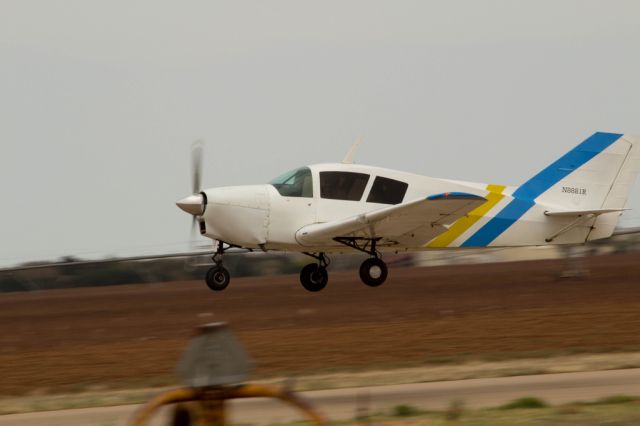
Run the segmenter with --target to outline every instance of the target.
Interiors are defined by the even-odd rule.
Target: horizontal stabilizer
[[[598,216],[602,214],[618,212],[622,212],[630,209],[623,208],[621,209],[598,209],[588,210],[566,211],[546,211],[543,213],[547,216],[565,217],[569,217],[573,216],[578,217],[589,215],[594,216]]]
[[[613,232],[612,236],[625,235],[640,234],[640,227],[631,227],[627,228],[615,228],[614,232]]]

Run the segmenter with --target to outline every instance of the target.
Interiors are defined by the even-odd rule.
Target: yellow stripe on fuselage
[[[426,247],[437,248],[447,247],[455,240],[485,215],[499,202],[504,198],[503,190],[507,187],[500,185],[489,185],[485,188],[490,192],[485,197],[487,201],[458,220],[451,225],[448,230],[441,234],[429,243]]]

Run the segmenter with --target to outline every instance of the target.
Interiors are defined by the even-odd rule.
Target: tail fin
[[[621,209],[625,207],[629,193],[640,168],[640,138],[618,134],[597,132],[517,189],[513,196],[527,199],[560,210],[583,211],[605,209]],[[587,240],[594,240],[611,236],[618,220],[619,212],[599,215]]]

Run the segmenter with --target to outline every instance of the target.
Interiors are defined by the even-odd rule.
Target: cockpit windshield
[[[303,167],[288,172],[268,182],[275,187],[282,196],[295,197],[313,197],[313,190],[311,170],[307,167]]]

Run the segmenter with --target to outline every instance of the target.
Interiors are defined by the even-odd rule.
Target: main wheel
[[[230,275],[227,269],[222,266],[214,266],[207,271],[206,278],[206,283],[209,288],[214,291],[221,291],[225,289],[229,284],[230,280]]]
[[[381,259],[377,258],[370,258],[363,262],[360,268],[360,277],[364,284],[368,285],[366,286],[376,287],[384,283],[386,279],[388,274],[388,270],[386,265]]]
[[[323,289],[327,285],[328,279],[328,274],[326,268],[314,263],[312,263],[305,266],[301,271],[300,276],[300,280],[303,287],[307,290],[311,292],[317,292]]]

